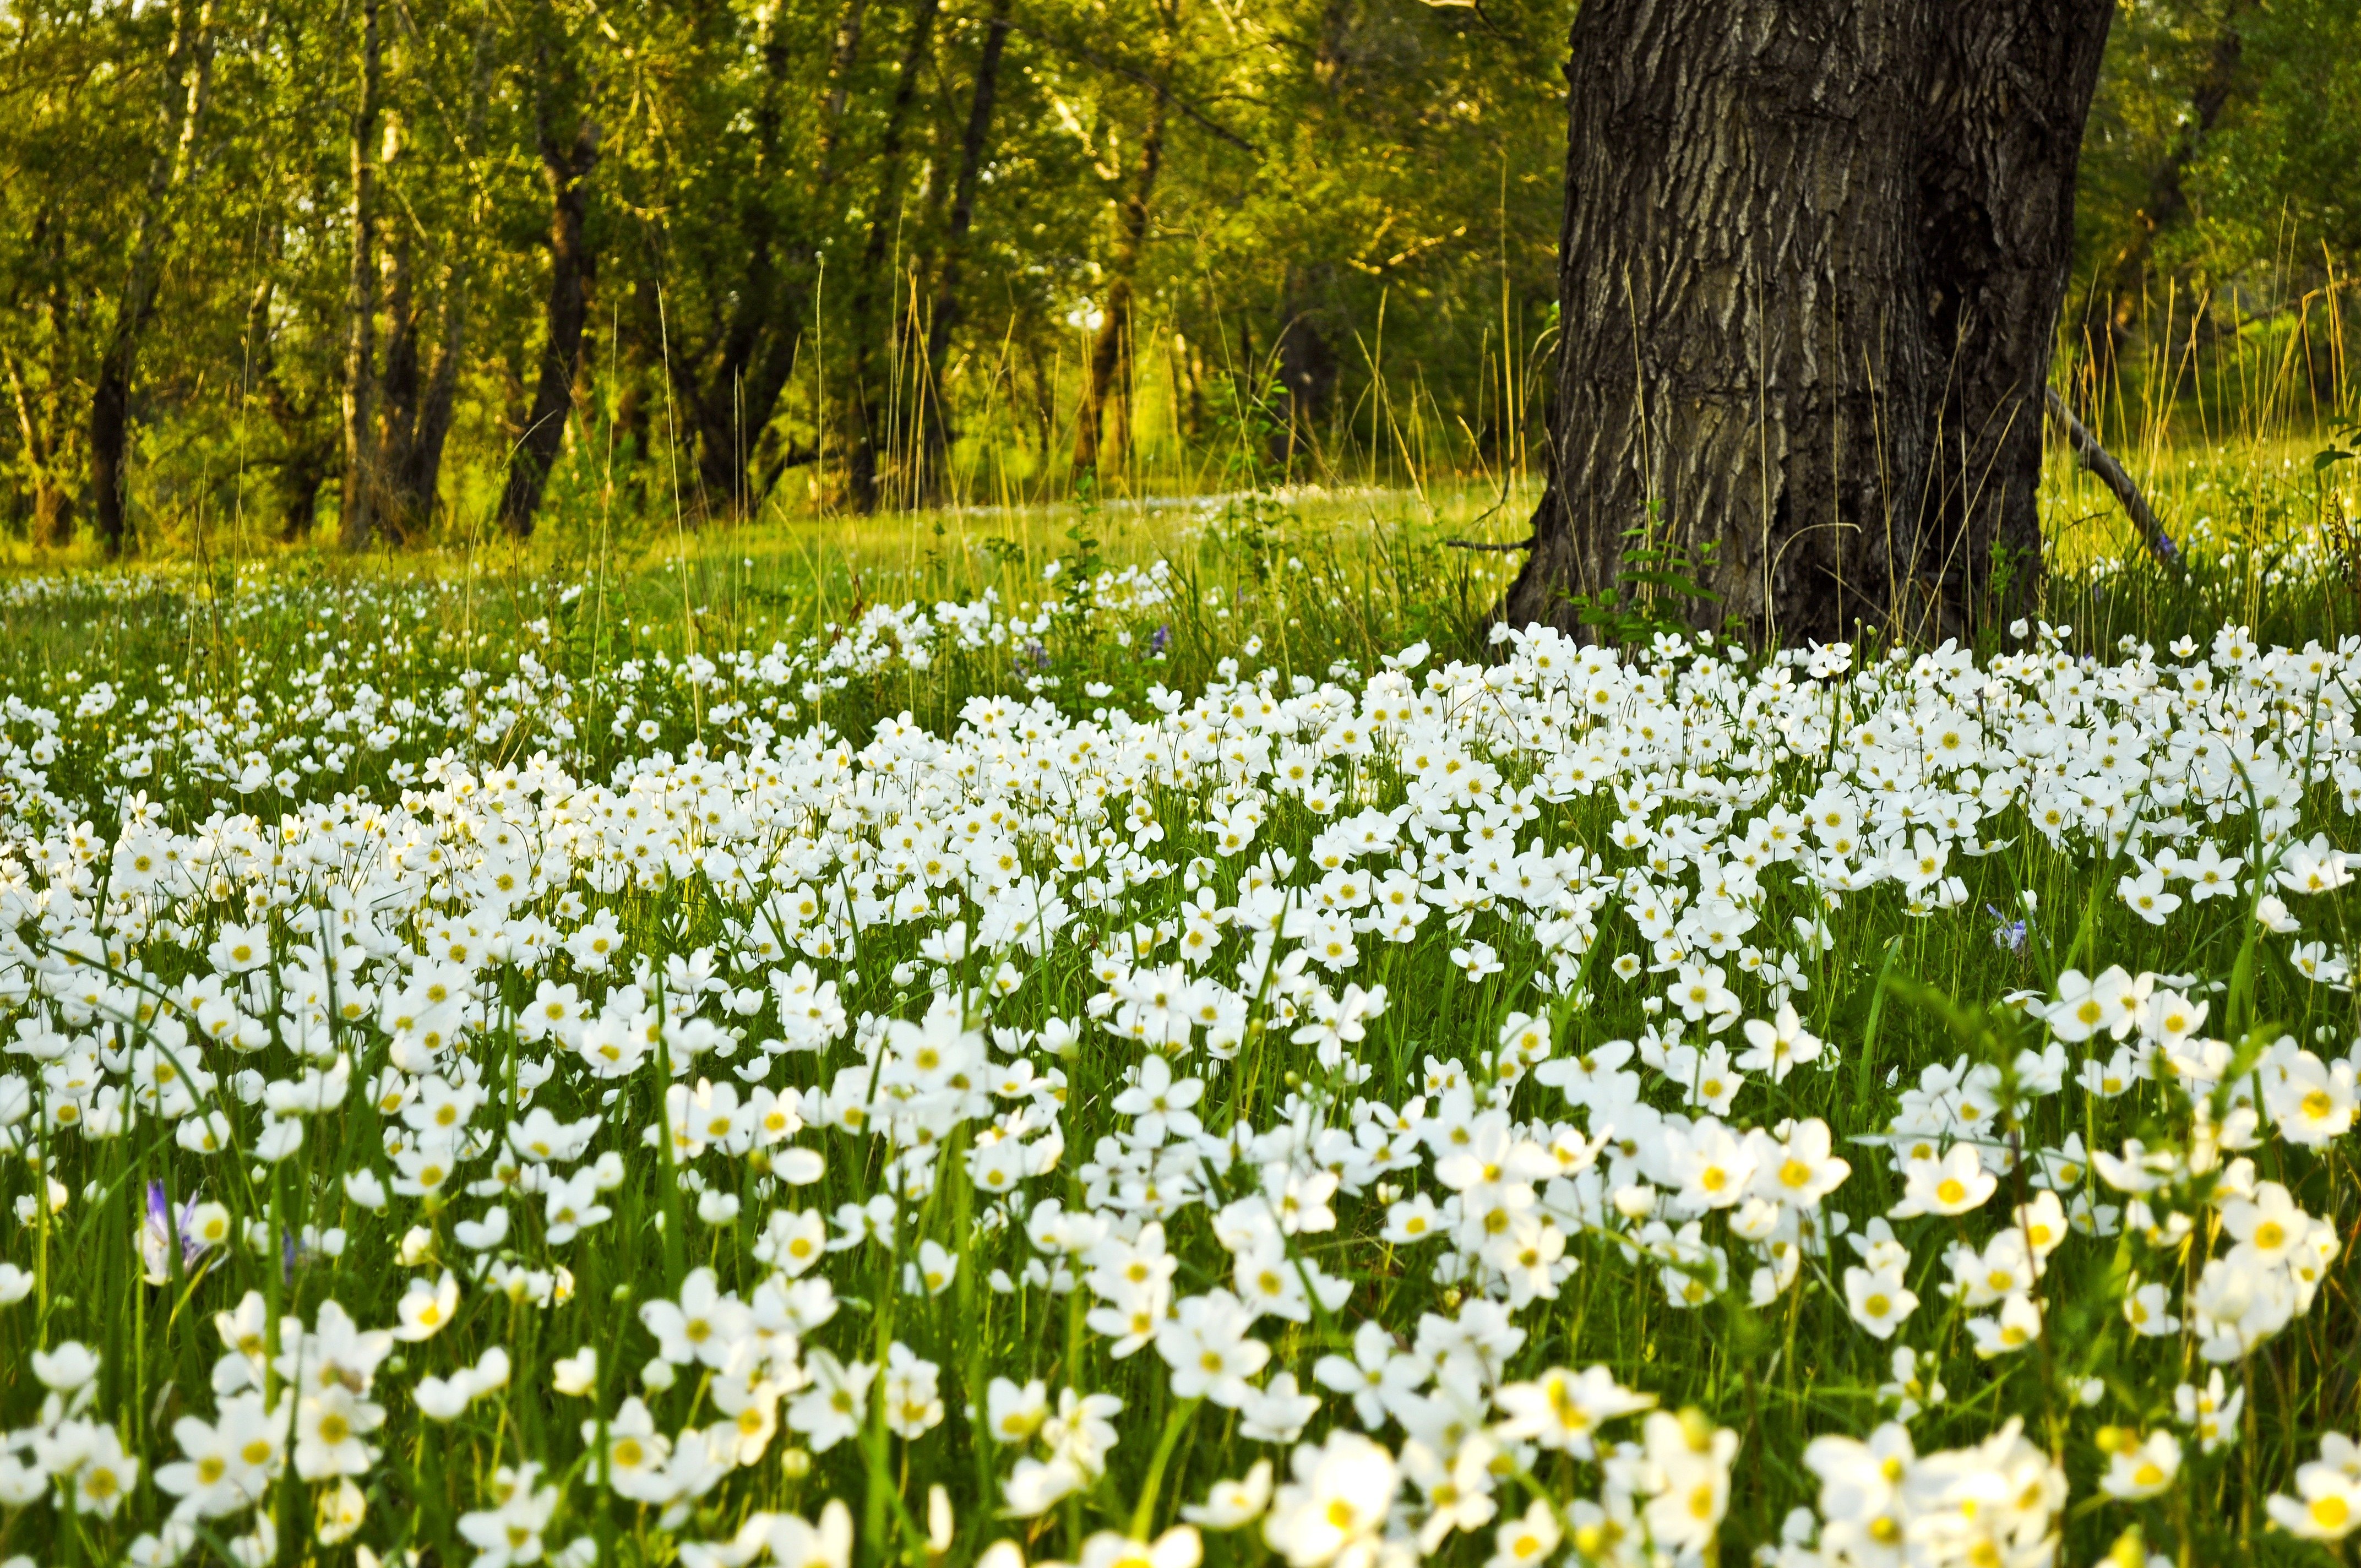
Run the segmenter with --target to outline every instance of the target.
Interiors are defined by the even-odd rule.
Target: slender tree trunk
[[[214,0],[181,0],[176,9],[170,78],[177,86],[178,133],[153,159],[132,243],[129,264],[92,396],[89,434],[92,486],[97,530],[110,557],[121,554],[126,536],[125,488],[130,401],[143,335],[156,311],[164,250],[171,238],[176,199],[190,179],[209,97],[214,44]],[[70,522],[70,510],[53,515],[52,527],[61,519]],[[168,111],[163,123],[169,131],[175,117]]]
[[[1288,314],[1277,339],[1278,378],[1287,396],[1286,424],[1271,433],[1269,456],[1282,473],[1315,454],[1320,420],[1334,391],[1342,367],[1334,348],[1315,325],[1317,286],[1290,268],[1285,298]]]
[[[586,241],[587,179],[598,157],[599,128],[586,115],[579,120],[569,144],[554,128],[557,107],[544,93],[538,114],[538,137],[551,204],[551,271],[545,308],[545,331],[533,399],[510,461],[500,512],[501,524],[518,537],[530,535],[549,473],[561,448],[581,358],[592,258]]]
[[[390,543],[400,544],[409,534],[394,477],[411,462],[425,374],[421,362],[420,312],[412,284],[412,239],[405,231],[389,248],[385,309],[386,345],[379,381],[380,411],[376,440],[377,492],[371,508],[377,525]]]
[[[245,333],[245,369],[250,387],[258,393],[280,437],[280,449],[275,462],[280,480],[280,539],[292,543],[309,535],[313,527],[320,493],[337,468],[342,431],[322,417],[324,411],[315,403],[298,403],[280,372],[270,317],[281,236],[274,227],[263,248],[266,266],[249,299]]]
[[[457,382],[467,342],[476,243],[470,235],[462,233],[450,236],[451,256],[441,292],[438,337],[433,367],[411,399],[400,426],[399,452],[388,456],[382,466],[392,525],[406,536],[432,523],[438,498],[440,466],[455,414]],[[490,82],[489,15],[478,27],[463,144],[472,158],[478,143]],[[409,339],[410,375],[414,382],[419,370],[418,321],[404,308],[401,313]]]
[[[757,460],[779,401],[793,374],[804,331],[806,297],[820,251],[815,235],[782,233],[776,192],[790,177],[790,155],[782,134],[794,63],[787,11],[778,7],[760,45],[765,74],[752,120],[757,170],[741,193],[740,221],[745,239],[745,262],[728,316],[699,347],[674,343],[663,361],[692,439],[698,490],[697,511],[747,514],[759,508],[780,466]],[[812,163],[810,211],[824,212],[840,174],[839,150],[867,0],[848,0],[835,27],[819,113],[819,143]],[[634,338],[626,353],[637,363],[651,363],[657,315],[652,286],[643,303],[635,303]],[[626,390],[631,420],[642,418],[635,392]]]
[[[432,521],[437,498],[440,466],[456,409],[456,383],[467,340],[471,256],[464,239],[443,290],[434,356],[430,369],[422,358],[421,313],[411,306],[406,252],[395,269],[390,312],[396,334],[387,352],[384,439],[379,459],[381,480],[380,526],[395,540],[406,539]]]
[[[2048,382],[2071,272],[2075,187],[2083,134],[2114,8],[2109,0],[1989,0],[1944,12],[1928,63],[1914,159],[1918,346],[1934,383],[1915,413],[1927,426],[1928,475],[1916,501],[1919,521],[1907,555],[1892,550],[1883,603],[1889,630],[1927,641],[1962,632],[1995,609],[2013,616],[2042,568],[2037,502]]]
[[[851,431],[847,451],[848,499],[852,510],[866,515],[879,505],[877,477],[887,389],[878,385],[876,349],[896,316],[894,280],[887,276],[902,209],[902,154],[907,126],[925,65],[940,0],[917,0],[879,148],[879,194],[869,218],[863,252],[853,283],[851,314],[852,338],[850,394]]]
[[[2090,334],[2095,375],[2106,381],[2143,309],[2149,264],[2157,236],[2184,220],[2191,211],[2184,183],[2188,171],[2241,87],[2245,45],[2240,24],[2252,0],[2230,0],[2190,98],[2189,107],[2167,151],[2151,174],[2148,193],[2132,218],[2130,234],[2095,287],[2084,319],[2096,329]]]
[[[63,466],[57,446],[53,393],[37,400],[47,406],[38,408],[14,354],[0,345],[0,368],[5,368],[18,422],[25,460],[32,488],[32,536],[40,543],[60,548],[71,543],[73,522],[72,496],[62,481]]]
[[[372,539],[379,483],[375,420],[376,385],[375,322],[376,305],[375,205],[373,145],[378,134],[381,82],[381,46],[378,0],[361,0],[361,76],[359,94],[350,126],[350,177],[353,204],[346,313],[345,367],[341,398],[344,466],[339,532],[340,546],[349,553],[366,548]]]
[[[2000,550],[2019,589],[2039,570],[2034,504],[2044,382],[2070,265],[2075,162],[2113,6],[2109,0],[1993,0],[1970,7],[1875,6],[1852,0],[1588,0],[1572,27],[1565,212],[1560,247],[1561,345],[1551,433],[1551,482],[1535,516],[1532,551],[1500,609],[1504,620],[1579,630],[1578,596],[1613,595],[1632,544],[1688,554],[1711,601],[1677,592],[1640,607],[1646,616],[1708,627],[1733,617],[1762,641],[1847,636],[1861,623],[1908,638],[1953,633],[1989,599]]]
[[[401,460],[388,466],[389,493],[405,532],[431,523],[438,498],[440,467],[455,415],[457,382],[467,344],[470,297],[470,258],[464,247],[447,280],[442,307],[441,333],[433,369],[428,375]]]
[[[1333,398],[1342,367],[1335,347],[1321,331],[1318,319],[1322,299],[1332,291],[1331,263],[1316,262],[1307,266],[1289,264],[1280,295],[1280,325],[1275,342],[1279,382],[1288,397],[1286,425],[1270,433],[1270,460],[1284,474],[1316,447],[1319,422]],[[1353,8],[1351,0],[1328,0],[1323,13],[1312,74],[1319,92],[1317,111],[1332,121],[1345,111],[1339,105],[1346,81]]]
[[[33,536],[56,548],[63,548],[71,544],[73,532],[73,502],[71,494],[48,475],[36,475],[34,482],[31,530]]]
[[[1106,411],[1110,399],[1125,382],[1131,341],[1134,280],[1144,251],[1153,195],[1160,167],[1170,95],[1169,58],[1154,90],[1150,119],[1142,140],[1132,187],[1121,211],[1118,242],[1099,326],[1093,341],[1075,430],[1073,466],[1077,473],[1095,472],[1106,445]]]
[[[924,390],[934,414],[924,422],[925,453],[920,485],[927,493],[937,493],[942,484],[951,431],[942,392],[942,379],[953,332],[960,319],[960,290],[982,170],[986,160],[997,80],[1013,15],[1013,0],[994,0],[977,67],[952,199],[924,352]]]
[[[650,267],[636,278],[617,323],[617,362],[620,390],[617,397],[614,422],[623,446],[636,460],[651,451],[650,386],[665,370],[658,343],[661,335],[659,293],[652,255]]]
[[[815,187],[822,191],[831,188],[838,175],[838,159],[849,102],[850,74],[858,59],[868,0],[848,0],[832,40],[827,88],[822,105],[820,139],[816,160]]]

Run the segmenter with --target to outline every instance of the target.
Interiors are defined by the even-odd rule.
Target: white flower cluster
[[[390,586],[248,583],[226,607],[203,594],[170,599],[191,640],[241,627],[236,685],[214,689],[167,664],[150,689],[134,695],[121,671],[95,679],[76,669],[34,691],[0,691],[0,823],[71,820],[88,812],[87,783],[110,800],[125,791],[267,806],[328,794],[364,776],[407,787],[435,755],[482,762],[538,750],[577,768],[596,757],[692,737],[757,749],[850,688],[894,676],[915,681],[961,660],[1035,695],[1060,690],[1074,673],[1070,646],[1102,633],[1127,658],[1167,663],[1176,587],[1161,562],[1044,582],[1040,598],[1010,605],[993,588],[968,601],[871,603],[844,623],[823,621],[790,642],[675,655],[661,645],[569,675],[576,644],[598,634],[605,613],[579,583],[526,585],[555,609],[494,647],[489,633],[469,636],[470,609],[451,582],[420,578]],[[49,603],[104,621],[137,598],[114,577],[19,579],[0,604]],[[290,678],[288,641],[300,643],[303,668]],[[52,778],[83,780],[83,788],[50,788]],[[161,596],[170,580],[158,578],[142,591]],[[635,630],[604,627],[609,644]]]
[[[428,1496],[469,1494],[442,1541],[484,1563],[589,1563],[626,1518],[697,1568],[845,1568],[858,1534],[936,1557],[1033,1520],[1086,1568],[1196,1568],[1205,1532],[1252,1527],[1293,1568],[1390,1568],[1474,1538],[1493,1567],[1707,1562],[1768,1481],[1737,1464],[1782,1407],[1815,1491],[1763,1551],[1782,1565],[2051,1563],[2081,1463],[2109,1507],[2138,1508],[2238,1441],[2259,1396],[2223,1381],[2326,1313],[2354,1200],[2335,1188],[2361,1057],[2294,1020],[2352,1017],[2330,812],[2361,806],[2360,649],[2261,650],[2234,627],[2209,650],[2076,659],[2046,626],[2029,651],[1982,663],[1953,648],[1855,667],[1842,646],[1748,661],[1669,638],[1632,661],[1540,630],[1504,636],[1497,663],[1428,669],[1418,647],[1354,685],[1235,669],[1194,698],[1151,687],[1147,715],[977,697],[950,735],[889,719],[860,745],[824,728],[630,757],[602,784],[546,755],[504,766],[439,755],[397,799],[293,797],[273,817],[126,796],[110,833],[71,818],[28,749],[0,888],[1,1129],[14,1222],[0,1285],[42,1402],[0,1441],[0,1506],[49,1508],[141,1565],[223,1550],[251,1568],[277,1558],[293,1490],[318,1541],[421,1551]],[[2266,1510],[2285,1530],[2330,1541],[2361,1523],[2361,1461],[2338,1435]],[[1880,983],[1948,933],[1926,975],[2008,976],[1975,1002]],[[202,1321],[219,1332],[207,1411],[189,1375],[159,1394]],[[1810,1395],[1811,1365],[1876,1368],[1857,1393]],[[1920,1453],[1912,1422],[1975,1437]],[[1989,1391],[1955,1415],[1945,1378]]]

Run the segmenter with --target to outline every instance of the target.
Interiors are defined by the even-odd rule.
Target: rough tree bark
[[[939,8],[939,0],[917,0],[877,155],[880,170],[878,195],[870,214],[862,256],[853,280],[851,316],[852,339],[850,397],[851,429],[847,447],[847,499],[852,510],[865,515],[879,504],[878,472],[890,387],[880,386],[876,357],[881,337],[895,330],[898,313],[892,303],[895,282],[887,271],[901,217],[903,147]]]
[[[2112,0],[2002,0],[1939,8],[1894,0],[1588,0],[1572,27],[1565,211],[1559,251],[1562,339],[1551,433],[1551,474],[1527,563],[1500,607],[1504,620],[1579,630],[1569,596],[1611,589],[1634,529],[1650,546],[1715,554],[1701,578],[1720,598],[1671,606],[1699,626],[1736,617],[1758,641],[1836,637],[1863,624],[1911,638],[1949,635],[1991,598],[1996,571],[2021,587],[2039,567],[2034,499],[2046,373],[2070,260],[2074,174]]]
[[[379,483],[375,416],[377,380],[375,344],[376,288],[374,144],[377,137],[381,89],[381,43],[379,0],[363,0],[361,6],[361,74],[359,94],[350,126],[351,232],[346,311],[346,353],[341,400],[344,464],[339,531],[340,547],[349,552],[367,548],[373,535]]]
[[[976,71],[953,192],[925,347],[925,394],[931,411],[924,424],[924,455],[918,487],[926,493],[935,493],[942,484],[951,433],[941,394],[942,378],[954,329],[960,320],[960,290],[981,174],[990,145],[990,128],[1000,67],[1012,22],[1013,0],[993,0]]]
[[[120,554],[126,536],[125,489],[130,400],[142,339],[156,310],[165,249],[171,236],[177,198],[191,176],[210,91],[214,42],[214,0],[183,0],[176,8],[169,79],[176,87],[177,103],[168,103],[163,119],[168,129],[177,117],[178,132],[153,158],[130,249],[129,262],[92,395],[89,437],[94,521],[108,556]]]
[[[536,131],[551,206],[549,287],[544,310],[544,332],[533,399],[510,458],[499,514],[502,527],[518,537],[529,535],[573,408],[588,310],[588,294],[593,262],[585,234],[588,203],[587,180],[598,158],[600,127],[585,114],[580,115],[569,140],[556,127],[564,111],[556,99],[577,97],[552,82],[551,71],[561,69],[545,57],[540,73],[544,85],[536,101]]]

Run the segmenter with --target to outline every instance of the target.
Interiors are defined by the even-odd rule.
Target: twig
[[[2081,467],[2100,480],[2123,507],[2152,556],[2161,565],[2177,571],[2183,567],[2181,554],[2127,472],[2078,418],[2054,387],[2045,389],[2048,412],[2062,427]]]
[[[1524,540],[1511,543],[1486,543],[1452,539],[1442,542],[1445,547],[1481,552],[1513,552],[1532,549],[1537,543],[1537,535]]]

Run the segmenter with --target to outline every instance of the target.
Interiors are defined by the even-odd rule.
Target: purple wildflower
[[[177,1232],[184,1268],[193,1266],[207,1249],[192,1232],[192,1218],[197,1201],[192,1198],[181,1205],[176,1223],[163,1181],[152,1180],[146,1185],[146,1211],[140,1239],[145,1277],[150,1283],[161,1283],[170,1277],[168,1245]]]

